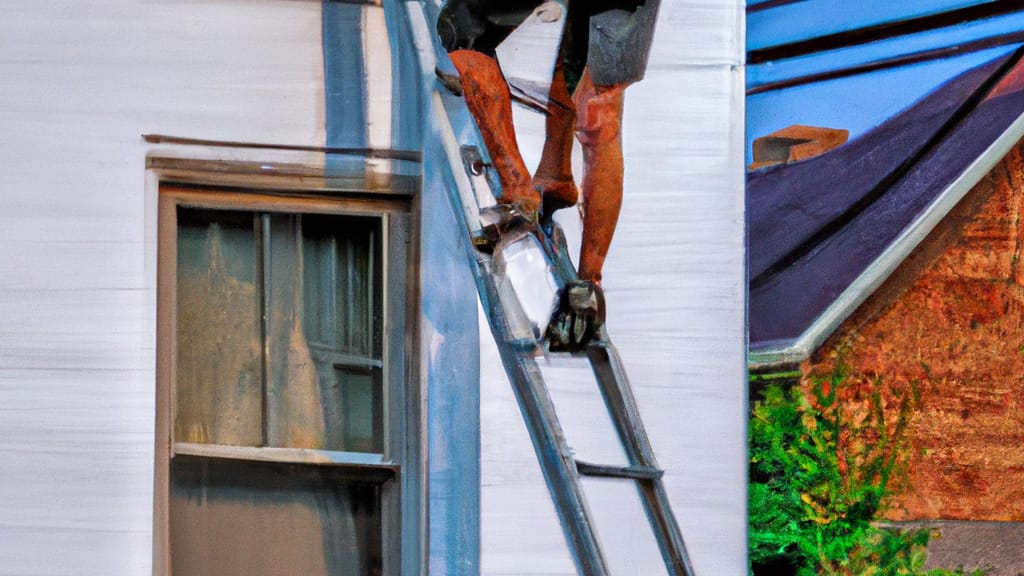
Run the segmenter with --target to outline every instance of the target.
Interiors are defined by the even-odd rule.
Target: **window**
[[[405,338],[407,204],[398,200],[288,195],[164,186],[160,188],[159,377],[157,491],[158,548],[157,573],[177,576],[302,574],[314,576],[400,574],[402,546],[415,545],[415,507],[403,501],[402,474],[413,466],[416,392],[409,384]]]

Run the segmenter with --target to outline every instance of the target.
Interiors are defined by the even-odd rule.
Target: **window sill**
[[[260,447],[174,442],[172,457],[178,455],[198,457],[230,459],[254,461],[353,467],[365,468],[396,472],[399,467],[393,463],[385,460],[382,454],[278,447]]]

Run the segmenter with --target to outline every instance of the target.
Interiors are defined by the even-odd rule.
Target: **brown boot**
[[[457,50],[448,54],[458,71],[463,94],[468,107],[479,127],[489,154],[497,172],[502,189],[498,201],[502,204],[514,205],[517,212],[530,220],[535,220],[540,206],[540,195],[531,184],[531,178],[519,151],[514,131],[510,91],[496,60],[479,52],[468,50]]]
[[[574,97],[579,113],[577,135],[583,147],[584,157],[583,202],[583,232],[579,265],[579,278],[600,283],[603,265],[615,230],[622,202],[623,172],[623,159],[621,139],[621,122],[626,84],[606,87],[597,87],[592,83],[589,73],[585,72]]]

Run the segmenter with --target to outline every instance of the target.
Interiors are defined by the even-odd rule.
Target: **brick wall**
[[[1020,260],[1022,246],[1021,205],[1024,200],[1024,143],[1018,145],[958,206],[886,284],[804,366],[805,378],[830,371],[838,356],[853,371],[841,394],[853,405],[863,405],[868,382],[878,377],[890,397],[914,383],[921,394],[909,428],[911,443],[909,474],[886,515],[893,519],[945,518],[1024,521],[1024,264]]]

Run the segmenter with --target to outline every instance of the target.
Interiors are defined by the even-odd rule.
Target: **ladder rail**
[[[631,467],[643,469],[660,469],[640,414],[639,409],[621,358],[606,329],[602,326],[598,339],[587,347],[586,353],[606,406]],[[643,479],[625,470],[619,477],[632,477],[636,480],[642,503],[669,574],[673,576],[691,576],[695,573],[661,476]],[[543,250],[563,284],[576,277],[562,231],[555,223],[549,229],[536,235]]]
[[[586,348],[586,353],[607,409],[632,469],[660,470],[621,358],[606,329],[602,327],[598,339]],[[692,576],[694,572],[682,534],[675,517],[661,475],[644,477],[630,470],[622,470],[615,475],[621,478],[633,478],[636,482],[643,506],[669,574],[673,576]],[[575,270],[572,266],[562,231],[555,223],[549,229],[536,234],[540,244],[562,284],[575,278]],[[587,463],[581,471],[593,476],[611,476],[605,473],[594,473],[594,467]]]
[[[606,405],[631,465],[659,469],[652,446],[643,426],[638,406],[619,355],[606,332],[602,329],[601,340],[588,347],[587,354]],[[669,574],[690,576],[694,574],[693,567],[661,477],[647,479],[637,478],[637,486],[647,515]]]
[[[556,414],[554,405],[532,352],[536,342],[520,342],[509,338],[511,327],[501,303],[500,293],[490,273],[489,256],[477,254],[477,266],[482,273],[475,275],[494,339],[524,420],[548,488],[560,518],[563,532],[579,574],[590,576],[606,576],[610,573],[595,531],[583,488],[579,481],[575,462]]]

